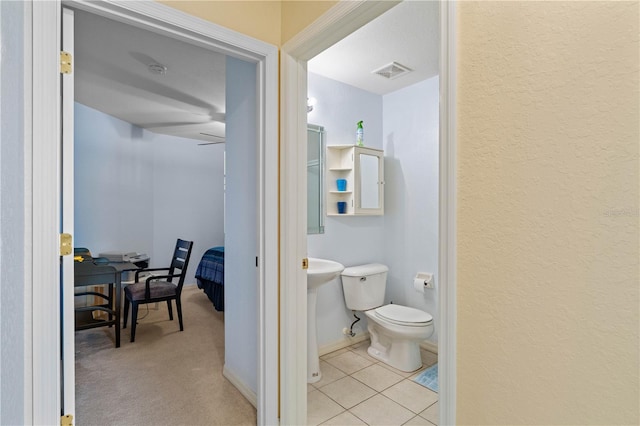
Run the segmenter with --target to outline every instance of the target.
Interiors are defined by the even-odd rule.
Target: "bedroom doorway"
[[[75,128],[75,175],[76,244],[93,249],[94,256],[121,247],[123,252],[135,251],[150,254],[152,266],[166,266],[166,258],[176,237],[194,241],[194,250],[189,267],[186,284],[192,284],[198,262],[207,248],[224,245],[230,253],[225,274],[231,282],[258,282],[255,268],[241,267],[239,260],[257,253],[257,176],[239,176],[244,164],[257,163],[255,136],[240,124],[255,121],[255,107],[239,110],[234,98],[250,96],[256,89],[255,65],[241,60],[227,60],[224,55],[82,11],[75,11],[75,102],[74,115],[78,118]],[[199,90],[203,101],[186,91],[181,83],[170,78],[172,74],[193,84],[198,78],[196,66],[206,68],[213,84]],[[257,337],[253,327],[240,326],[231,316],[224,327],[245,331],[225,334],[246,336],[242,348],[257,347]],[[154,123],[150,131],[140,126],[135,115],[136,110],[150,111],[148,120]],[[246,300],[245,295],[230,294],[231,314],[240,300],[249,305],[257,305],[257,300]],[[235,377],[233,368],[224,362],[224,371],[235,383],[256,380],[252,377]],[[225,185],[237,195],[224,198],[223,161],[225,157],[228,168]],[[150,66],[149,78],[137,72],[128,64]],[[166,64],[166,75],[150,73],[159,62]],[[225,117],[225,88],[228,84],[231,90],[226,102],[233,113]],[[77,380],[94,376],[76,366]],[[247,212],[244,216],[227,214],[228,220],[223,224],[224,210]],[[139,327],[137,346],[143,346],[145,326]],[[77,412],[80,421],[87,420],[93,409]],[[127,346],[130,327],[122,332],[121,345]],[[118,57],[118,49],[125,50],[134,60]],[[172,119],[168,123],[162,111],[166,104]],[[204,122],[199,115],[206,108],[209,122]],[[190,65],[189,69],[176,69],[177,62]],[[77,396],[86,403],[91,400],[81,393]],[[181,114],[185,123],[176,123],[175,118]],[[225,149],[225,136],[233,142]],[[255,306],[248,311],[255,317],[257,310]],[[226,68],[230,68],[229,79],[225,80]],[[239,287],[229,286],[231,294]],[[83,365],[91,361],[83,357]],[[230,363],[240,358],[234,355]]]
[[[126,423],[134,420],[130,411],[115,413],[97,402],[115,398],[127,377],[148,385],[136,387],[135,397],[141,398],[154,389],[163,389],[176,382],[167,376],[141,374],[136,367],[145,359],[157,366],[167,362],[167,350],[179,354],[185,360],[174,367],[185,379],[191,376],[193,368],[203,368],[200,380],[191,380],[196,394],[220,395],[222,389],[229,398],[228,403],[212,397],[210,405],[194,406],[181,417],[195,423],[211,414],[211,407],[217,403],[219,419],[229,416],[225,407],[234,406],[240,419],[255,421],[255,413],[245,399],[255,402],[255,396],[243,395],[231,387],[223,375],[236,384],[254,380],[255,371],[236,378],[236,371],[251,371],[233,364],[241,357],[235,355],[225,362],[225,352],[236,353],[237,338],[225,346],[225,335],[240,335],[243,348],[257,347],[255,328],[240,324],[235,314],[240,300],[256,323],[257,299],[237,292],[244,287],[229,285],[227,310],[233,315],[224,322],[224,313],[212,312],[209,329],[203,328],[200,342],[190,337],[198,326],[188,319],[203,307],[194,300],[197,296],[208,301],[204,293],[191,291],[196,282],[195,276],[204,254],[209,248],[226,246],[229,256],[222,274],[230,282],[257,282],[256,268],[242,267],[242,260],[257,253],[257,184],[256,167],[246,168],[254,174],[247,177],[244,164],[257,164],[255,136],[244,123],[257,121],[254,103],[243,109],[238,100],[255,94],[256,64],[231,58],[226,55],[77,9],[74,13],[74,174],[75,246],[90,248],[94,257],[107,253],[143,253],[150,258],[150,267],[166,267],[177,237],[194,242],[182,297],[185,334],[176,337],[176,321],[168,322],[165,304],[144,305],[139,316],[136,343],[129,342],[132,325],[121,331],[121,347],[113,354],[112,330],[101,328],[76,333],[76,417],[83,423],[109,422],[113,415]],[[111,381],[100,383],[101,365],[110,363],[115,355],[122,360]],[[146,415],[147,421],[165,419],[170,405],[164,404]],[[200,355],[187,356],[182,342],[191,342],[191,349],[199,348]],[[226,185],[231,194],[224,203],[225,156],[227,165]],[[225,229],[224,210],[246,214],[228,214]],[[208,361],[201,356],[203,351],[212,353]],[[185,399],[180,405],[187,407],[192,399]],[[151,350],[150,345],[165,348],[159,351]],[[204,267],[202,279],[209,278]],[[170,340],[180,344],[169,347]]]
[[[257,167],[255,187],[256,205],[252,222],[257,230],[250,260],[253,266],[255,256],[261,260],[255,274],[258,291],[254,291],[257,311],[255,317],[260,327],[251,324],[251,329],[257,329],[253,345],[256,352],[249,356],[255,361],[250,380],[244,391],[254,393],[257,407],[259,423],[272,422],[277,414],[277,392],[265,392],[277,388],[274,371],[277,361],[277,320],[276,304],[267,296],[273,292],[265,292],[265,287],[274,288],[277,284],[275,269],[277,255],[275,234],[266,230],[276,228],[277,207],[270,187],[277,188],[277,170],[272,166],[277,153],[277,138],[275,108],[276,67],[277,48],[252,40],[160,5],[144,3],[118,4],[69,2],[69,6],[153,28],[156,33],[161,32],[234,55],[253,65],[254,75],[253,97],[260,100],[253,103],[256,125],[252,126],[254,133],[247,139],[254,142]],[[52,194],[41,201],[46,205],[57,205],[55,185],[59,156],[54,152],[48,157],[45,153],[51,151],[50,129],[59,129],[56,118],[60,118],[60,93],[45,84],[50,78],[52,69],[57,71],[58,65],[50,55],[38,54],[59,39],[60,23],[56,22],[61,10],[61,2],[33,5],[34,17],[44,18],[28,30],[34,32],[32,88],[44,101],[34,106],[34,123],[33,150],[36,158],[48,158],[49,162],[45,161],[33,171],[34,194]],[[56,367],[57,361],[40,356],[33,362],[34,381],[49,383],[51,387],[37,386],[34,390],[34,419],[44,423],[54,423],[50,416],[61,411],[74,413],[73,401],[56,401],[61,385],[60,369]],[[42,340],[34,336],[33,353],[52,354],[59,352],[59,322],[46,320],[60,316],[60,312],[51,309],[52,304],[46,298],[49,292],[44,291],[41,297],[34,298],[33,315],[34,328],[45,330],[55,338]],[[33,255],[33,263],[44,270],[58,262],[57,249],[46,246]],[[34,220],[33,233],[40,236],[40,226],[45,229],[57,220],[53,217],[48,217],[46,208],[39,208],[39,198],[34,204]],[[73,383],[67,382],[64,390],[73,393]],[[38,293],[40,284],[36,281],[34,293]],[[73,180],[70,191],[67,185],[63,191],[73,192]],[[64,361],[74,358],[71,351]],[[237,386],[247,379],[240,377]],[[61,163],[68,167],[72,162]],[[63,120],[73,118],[66,115]]]

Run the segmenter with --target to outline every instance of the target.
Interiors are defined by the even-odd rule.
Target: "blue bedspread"
[[[215,247],[207,250],[204,254],[198,266],[195,274],[196,278],[208,280],[218,284],[224,284],[224,247]]]
[[[224,311],[224,247],[219,246],[208,249],[204,254],[197,268],[195,276],[197,280],[197,284],[199,288],[203,289],[218,311]]]

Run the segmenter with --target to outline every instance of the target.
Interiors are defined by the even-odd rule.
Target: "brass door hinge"
[[[60,256],[64,256],[72,254],[73,249],[72,248],[72,235],[67,233],[61,233],[60,236]]]
[[[60,72],[63,74],[68,74],[72,73],[72,57],[70,53],[61,50],[60,55]]]
[[[60,419],[60,425],[63,426],[73,426],[73,416],[71,415],[62,415]]]
[[[303,258],[302,261],[302,269],[307,271],[309,263],[308,258]]]

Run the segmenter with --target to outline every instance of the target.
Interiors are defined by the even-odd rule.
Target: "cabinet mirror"
[[[308,124],[307,137],[307,217],[308,221],[307,234],[320,234],[324,233],[324,149],[324,127],[312,124]]]
[[[359,158],[360,164],[360,207],[363,209],[376,209],[380,208],[379,171],[379,164],[380,158],[379,156],[361,153]]]

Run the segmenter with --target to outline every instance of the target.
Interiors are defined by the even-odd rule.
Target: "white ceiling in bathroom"
[[[439,71],[439,3],[435,1],[415,1],[405,0],[371,22],[310,60],[308,64],[308,71],[333,79],[370,92],[383,95],[437,75]],[[386,79],[372,72],[376,70],[395,61],[413,71],[393,79]]]

